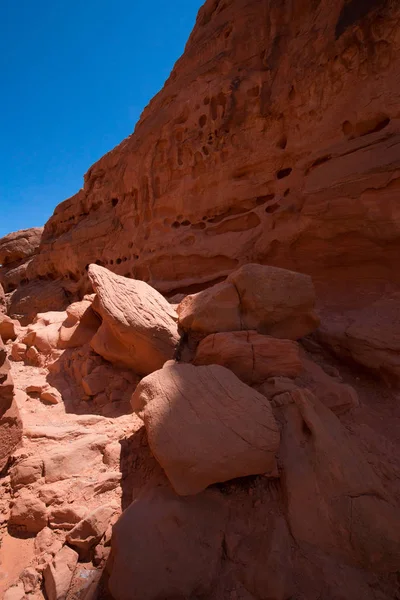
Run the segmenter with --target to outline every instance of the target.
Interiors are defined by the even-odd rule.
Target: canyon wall
[[[183,55],[178,61],[164,87],[144,111],[134,133],[90,168],[78,194],[60,204],[45,227],[40,250],[28,266],[28,279],[62,279],[70,293],[83,295],[87,285],[85,266],[94,261],[122,275],[142,279],[166,294],[215,281],[248,261],[293,268],[311,274],[316,280],[360,276],[365,265],[366,276],[391,281],[399,246],[400,209],[398,204],[400,159],[399,94],[400,6],[388,0],[353,1],[332,3],[327,0],[263,0],[208,0],[200,11]]]

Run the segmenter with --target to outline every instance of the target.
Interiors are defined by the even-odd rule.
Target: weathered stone
[[[213,493],[208,491],[190,498],[178,498],[169,487],[159,486],[152,489],[144,489],[137,500],[131,504],[113,528],[112,546],[113,558],[110,582],[110,590],[115,600],[156,600],[160,598],[191,598],[195,596],[207,597],[214,580],[217,576],[222,554],[222,546],[224,523],[226,516],[224,508]]]
[[[61,507],[57,506],[52,508],[49,514],[49,526],[54,529],[61,529],[70,530],[83,519],[87,512],[87,508],[83,506],[73,504]]]
[[[116,511],[115,506],[101,506],[89,514],[76,525],[67,535],[67,540],[70,545],[78,549],[79,554],[85,555],[94,546],[98,543],[105,532],[113,515]]]
[[[23,489],[20,493],[20,495],[15,501],[12,507],[9,522],[10,526],[20,529],[29,533],[36,533],[43,529],[47,524],[47,510],[45,504],[41,501],[32,493]]]
[[[297,339],[313,331],[318,326],[319,320],[314,310],[315,294],[311,277],[283,269],[255,264],[248,264],[233,272],[226,281],[196,294],[187,296],[178,307],[179,323],[184,329],[207,334],[217,332],[247,330],[253,330],[278,338]]]
[[[239,331],[235,332],[219,333],[210,335],[201,341],[197,349],[194,364],[199,365],[205,365],[218,364],[229,369],[243,381],[250,384],[259,383],[272,376],[282,376],[295,377],[301,373],[302,369],[298,345],[294,341],[277,339],[259,334],[254,331]]]
[[[230,371],[217,365],[196,367],[191,365],[176,364],[167,366],[143,379],[132,396],[132,408],[143,414],[150,448],[170,480],[176,492],[181,495],[195,494],[212,484],[243,476],[264,473],[276,476],[276,463],[275,454],[279,445],[279,431],[269,403],[265,397],[243,383]]]
[[[98,302],[98,310],[103,320],[102,325],[91,341],[92,348],[105,359],[115,363],[128,366],[140,374],[147,374],[160,368],[168,359],[172,358],[179,339],[176,320],[176,314],[164,297],[149,286],[144,282],[117,276],[106,269],[92,264],[88,271],[90,279],[97,294]]]
[[[10,471],[11,483],[12,488],[16,490],[19,488],[33,483],[42,477],[43,471],[43,460],[37,457],[31,457],[14,464]]]
[[[284,421],[282,444],[280,454],[284,471],[284,482],[290,530],[297,543],[306,543],[321,551],[341,556],[344,560],[363,568],[386,572],[397,572],[400,562],[400,525],[396,503],[388,495],[382,484],[358,448],[351,440],[337,417],[308,390],[298,390],[288,393],[293,401],[280,408]]]
[[[72,549],[65,545],[57,554],[54,558],[52,562],[48,565],[44,571],[44,576],[45,588],[48,600],[66,600],[73,576],[78,560],[78,554]]]

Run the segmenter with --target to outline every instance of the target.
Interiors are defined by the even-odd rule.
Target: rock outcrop
[[[355,600],[392,600],[399,597],[400,548],[399,331],[400,170],[399,55],[400,5],[390,0],[304,0],[300,2],[245,0],[206,0],[184,52],[162,90],[146,108],[133,134],[89,169],[82,190],[58,206],[43,230],[21,231],[0,240],[0,368],[0,596],[6,600],[57,600],[195,598],[207,600]]]
[[[145,375],[162,367],[165,362],[173,357],[180,338],[177,326],[177,315],[169,303],[155,290],[142,281],[133,281],[113,274],[108,270],[96,265],[89,265],[89,276],[97,295],[96,300],[96,309],[103,320],[100,328],[91,340],[91,346],[99,355],[111,362],[130,367],[138,374]]]
[[[390,384],[399,385],[400,381],[400,292],[383,298],[360,310],[349,311],[347,314],[337,315],[332,319],[323,324],[318,334],[320,340],[342,357],[349,358],[379,374]]]
[[[222,482],[239,477],[263,473],[276,476],[277,470],[275,457],[279,446],[279,433],[268,399],[244,384],[229,370],[216,365],[197,367],[190,365],[169,365],[141,380],[132,398],[132,408],[143,415],[151,450],[166,473],[176,492],[181,495],[190,495],[198,493],[213,483]]]
[[[367,569],[396,571],[400,561],[400,525],[397,515],[396,503],[383,488],[376,475],[358,449],[352,442],[336,417],[308,391],[295,391],[290,394],[292,402],[284,407],[284,419],[282,457],[289,521],[292,534],[298,543],[306,543],[332,554],[340,555],[347,561]]]
[[[229,369],[243,381],[250,384],[261,383],[271,377],[276,376],[297,377],[302,371],[302,365],[298,345],[290,340],[283,340],[261,335],[254,331],[237,331],[239,332],[219,333],[210,335],[200,342],[195,355],[194,364],[199,365],[206,365],[219,364]]]
[[[189,295],[178,305],[179,323],[183,329],[204,334],[226,331],[253,330],[279,338],[298,339],[312,332],[320,323],[314,310],[315,294],[312,279],[308,276],[278,268],[253,264],[248,264],[229,275],[226,281],[194,295]]]

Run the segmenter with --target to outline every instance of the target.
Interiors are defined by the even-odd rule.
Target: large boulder
[[[20,329],[18,321],[11,318],[5,314],[0,314],[0,336],[5,343],[11,340],[15,340],[18,334]]]
[[[205,365],[218,364],[229,369],[243,381],[250,384],[259,383],[272,376],[278,376],[297,377],[302,370],[298,344],[290,340],[275,339],[268,336],[261,335],[254,331],[239,331],[211,334],[201,341],[197,349],[194,364],[199,365]]]
[[[78,554],[72,549],[65,545],[55,556],[51,562],[46,567],[44,571],[44,580],[46,593],[48,600],[66,600],[78,560]]]
[[[168,364],[162,369],[150,375],[141,381],[132,397],[132,407],[142,415],[146,427],[150,449],[166,473],[176,492],[181,495],[196,494],[211,484],[249,475],[260,474],[276,475],[277,471],[275,455],[279,445],[279,431],[269,402],[265,397],[243,383],[229,370],[217,365],[199,367],[181,364]]]
[[[59,348],[74,348],[82,346],[91,340],[98,329],[101,323],[100,319],[92,309],[92,300],[85,299],[81,301],[73,303],[66,309],[67,317],[60,328],[59,337]]]
[[[398,518],[399,504],[389,497],[383,485],[359,449],[353,442],[335,415],[308,390],[296,390],[286,394],[290,399],[282,408],[283,435],[280,456],[282,462],[284,487],[290,531],[298,544],[305,544],[315,549],[340,557],[348,563],[367,569],[386,572],[397,572],[400,566],[400,523]]]
[[[254,330],[277,338],[298,339],[312,332],[318,326],[319,321],[314,309],[315,295],[313,284],[309,276],[279,268],[254,264],[248,264],[233,272],[224,282],[196,294],[187,296],[178,306],[179,324],[184,329],[206,334],[225,331]]]
[[[32,322],[37,314],[50,311],[62,311],[68,306],[69,302],[68,297],[60,281],[54,280],[35,280],[22,284],[15,291],[12,296],[10,301],[9,312],[10,316],[19,320],[24,326]]]
[[[5,266],[25,259],[36,253],[38,249],[43,231],[43,227],[39,228],[32,228],[11,233],[0,239],[0,265]]]
[[[89,277],[97,294],[96,307],[103,321],[99,329],[91,341],[92,348],[100,355],[111,362],[132,368],[139,374],[145,375],[161,368],[166,361],[172,358],[180,338],[178,333],[176,313],[166,299],[144,282],[119,276],[102,267],[91,264],[88,271]]]
[[[207,597],[218,574],[222,557],[224,526],[226,515],[224,509],[215,493],[208,491],[194,497],[180,499],[168,486],[159,486],[143,490],[138,499],[130,505],[113,528],[112,545],[112,553],[113,557],[109,585],[114,600],[158,600],[162,598],[184,598]]]
[[[360,310],[355,310],[323,321],[321,328],[318,334],[321,341],[329,346],[336,353],[344,358],[348,358],[374,371],[392,384],[400,385],[400,292],[383,298]]]

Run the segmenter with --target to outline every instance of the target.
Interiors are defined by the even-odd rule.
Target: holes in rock
[[[360,124],[360,131],[359,135],[362,136],[378,132],[382,130],[389,125],[391,119],[386,116],[384,117],[377,117],[368,121],[366,121]],[[357,125],[356,132],[358,128]]]
[[[133,246],[133,242],[129,242],[128,247],[130,250]]]
[[[105,266],[104,262],[98,259],[95,262],[95,264],[99,266],[103,266],[103,267]]]
[[[183,226],[187,226],[191,225],[191,222],[188,220],[183,220],[185,221],[181,222],[182,227]]]
[[[346,136],[351,134],[353,130],[353,126],[352,125],[349,121],[345,121],[342,125],[342,130],[344,134]]]
[[[296,95],[295,89],[292,85],[291,88],[289,92],[289,94],[288,96],[290,101],[293,101],[295,99]]]
[[[203,103],[204,101],[204,105],[208,105],[210,103],[210,99],[209,97],[205,97]]]
[[[271,214],[275,212],[279,207],[279,204],[277,203],[275,203],[265,208],[265,212],[269,214]]]
[[[290,191],[289,187],[288,189],[286,189],[284,193],[284,197],[287,197],[289,195]]]
[[[207,121],[207,116],[205,115],[201,115],[201,117],[199,119],[199,126],[202,128],[206,125]]]
[[[116,259],[116,264],[119,265],[122,263],[122,259],[121,258],[117,258],[119,259]]]
[[[288,177],[291,173],[292,172],[292,168],[288,168],[290,167],[279,170],[276,174],[276,176],[278,180]]]
[[[202,222],[195,224],[191,225],[191,228],[194,229],[202,230],[206,228],[206,224],[203,222]]]
[[[269,195],[259,196],[256,199],[256,205],[259,206],[265,203],[274,199],[275,195],[276,194],[267,194]]]
[[[287,139],[286,135],[283,135],[279,140],[277,143],[277,147],[282,149],[286,149],[287,143]]]
[[[113,207],[114,207],[118,204],[119,200],[120,199],[115,198],[114,197],[111,201]]]
[[[182,225],[177,221],[174,221],[171,226],[172,228],[177,229]]]
[[[209,151],[205,145],[204,147],[203,145],[202,150],[205,156],[208,156],[209,155]]]
[[[113,265],[114,264],[114,260],[112,258],[110,261],[110,265]]]

